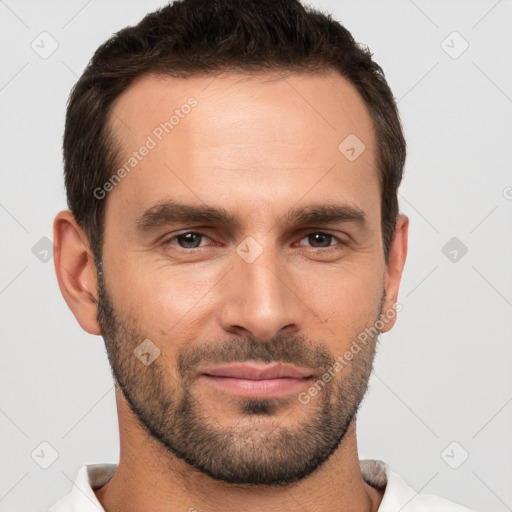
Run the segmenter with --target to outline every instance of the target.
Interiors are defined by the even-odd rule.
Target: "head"
[[[103,336],[114,377],[139,425],[172,457],[178,457],[211,477],[231,483],[282,485],[308,476],[338,448],[354,419],[367,387],[379,334],[394,325],[398,289],[407,249],[407,219],[399,214],[397,195],[405,159],[405,144],[394,99],[380,68],[343,26],[317,11],[304,9],[296,0],[183,0],[146,16],[138,25],[121,30],[98,49],[70,95],[64,138],[65,181],[70,212],[61,212],[55,221],[56,269],[62,293],[84,330]],[[302,370],[307,377],[295,391],[272,396],[239,395],[221,388],[204,374],[208,367],[236,362],[288,363]],[[349,361],[342,361],[348,350],[354,352]],[[370,327],[374,334],[360,341]]]

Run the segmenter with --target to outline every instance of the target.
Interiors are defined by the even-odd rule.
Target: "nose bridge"
[[[222,310],[221,319],[224,330],[248,330],[254,338],[263,341],[268,341],[283,328],[292,325],[297,327],[301,313],[297,298],[291,290],[291,280],[282,256],[271,241],[272,234],[267,232],[267,236],[258,236],[259,241],[252,237],[247,237],[236,249],[237,254],[234,259],[229,291],[226,295]]]
[[[261,253],[253,262],[249,263],[245,260],[239,264],[240,270],[248,285],[245,288],[245,292],[250,300],[256,301],[254,305],[258,305],[261,313],[285,304],[284,296],[283,269],[284,267],[279,259],[279,254],[275,248],[267,244]]]

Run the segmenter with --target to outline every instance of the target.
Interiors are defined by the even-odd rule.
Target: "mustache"
[[[221,364],[253,361],[267,364],[274,363],[285,363],[317,369],[320,376],[336,361],[325,347],[321,345],[312,345],[302,336],[278,336],[267,342],[259,342],[249,337],[238,337],[224,343],[211,342],[189,348],[182,352],[177,359],[177,368],[180,375],[184,378],[195,372],[198,366],[202,366],[206,364]]]

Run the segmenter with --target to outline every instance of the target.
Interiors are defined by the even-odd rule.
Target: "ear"
[[[408,234],[409,220],[407,216],[403,215],[399,215],[397,221],[391,244],[389,258],[385,273],[384,284],[386,294],[381,314],[383,314],[387,311],[396,310],[401,310],[393,305],[397,304],[399,287],[401,280],[402,273],[406,259],[408,247]],[[387,319],[381,332],[387,332],[393,327],[396,321],[396,313],[392,317],[386,316]]]
[[[94,258],[84,231],[79,227],[72,213],[68,209],[58,213],[55,218],[53,227],[54,263],[59,287],[66,302],[82,328],[90,334],[101,335],[101,330],[97,318],[97,279]]]

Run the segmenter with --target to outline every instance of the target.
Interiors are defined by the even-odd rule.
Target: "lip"
[[[314,376],[310,370],[301,369],[287,364],[279,363],[261,366],[245,363],[241,363],[223,366],[207,368],[201,371],[201,374],[216,377],[227,377],[252,380],[257,380],[285,378],[301,379]]]
[[[209,384],[222,391],[235,394],[243,397],[264,398],[270,398],[292,393],[297,393],[311,381],[313,376],[311,371],[284,364],[279,364],[260,366],[244,363],[218,367],[207,368],[202,371],[200,377]]]

